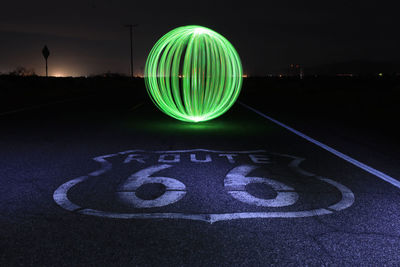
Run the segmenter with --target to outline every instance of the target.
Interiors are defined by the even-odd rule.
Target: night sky
[[[34,68],[37,74],[44,75],[44,61],[40,51],[46,43],[51,53],[49,59],[49,75],[76,76],[104,73],[108,71],[129,74],[129,33],[123,24],[139,24],[134,33],[134,75],[141,75],[146,57],[152,46],[163,34],[176,27],[193,24],[209,27],[225,36],[235,47],[241,57],[245,73],[252,75],[263,75],[284,68],[292,63],[308,66],[356,60],[368,60],[387,61],[400,60],[399,11],[397,1],[256,1],[243,1],[238,4],[231,1],[64,1],[44,1],[2,1],[0,9],[0,72],[7,73],[19,66]]]

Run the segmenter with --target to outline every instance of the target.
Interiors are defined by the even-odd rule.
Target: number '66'
[[[164,164],[159,165],[155,165],[139,171],[133,174],[119,187],[118,196],[123,203],[134,208],[149,208],[166,206],[176,202],[183,198],[187,192],[185,184],[178,180],[170,177],[152,176],[153,174],[165,169],[173,167],[172,165]],[[252,165],[242,165],[232,169],[226,176],[224,180],[224,186],[227,192],[234,198],[239,201],[252,205],[268,207],[280,207],[292,205],[298,200],[298,195],[293,188],[275,180],[263,177],[248,177],[247,174],[259,167]],[[143,185],[153,183],[157,183],[165,185],[165,192],[160,196],[155,199],[147,200],[141,198],[136,195],[136,191]],[[252,183],[256,183],[265,184],[272,187],[276,191],[277,195],[274,199],[264,199],[254,196],[246,191],[246,186]]]

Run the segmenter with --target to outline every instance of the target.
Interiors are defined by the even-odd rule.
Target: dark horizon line
[[[400,78],[400,72],[394,72],[392,73],[363,73],[359,74],[351,73],[341,73],[305,74],[301,77],[298,75],[283,74],[257,75],[243,75],[243,79],[263,78],[264,79],[297,79],[322,78],[334,78],[332,77],[341,78],[373,78],[396,77]],[[86,79],[97,78],[106,78],[137,79],[142,79],[146,78],[143,75],[139,76],[131,76],[127,74],[113,73],[109,73],[112,75],[98,74],[93,75],[71,76],[50,76],[46,77],[46,75],[18,75],[12,74],[0,73],[0,77],[25,78],[61,79],[82,78]]]

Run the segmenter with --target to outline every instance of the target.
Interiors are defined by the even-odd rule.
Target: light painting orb
[[[211,120],[225,113],[235,102],[240,92],[242,84],[242,65],[238,54],[230,42],[221,35],[214,31],[205,27],[192,25],[179,27],[165,34],[153,47],[146,61],[145,70],[145,82],[148,93],[156,106],[167,115],[179,120],[189,122],[198,122]]]

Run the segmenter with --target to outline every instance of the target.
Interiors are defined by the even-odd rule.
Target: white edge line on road
[[[400,189],[400,181],[388,175],[369,166],[349,156],[338,151],[333,148],[314,139],[286,125],[282,123],[247,105],[242,102],[238,101],[239,104],[261,116],[286,129],[299,136],[314,144],[327,151],[356,166],[371,174],[372,174],[381,179],[387,182]]]
[[[141,102],[137,104],[129,109],[127,110],[132,111],[140,107],[145,103]]]

